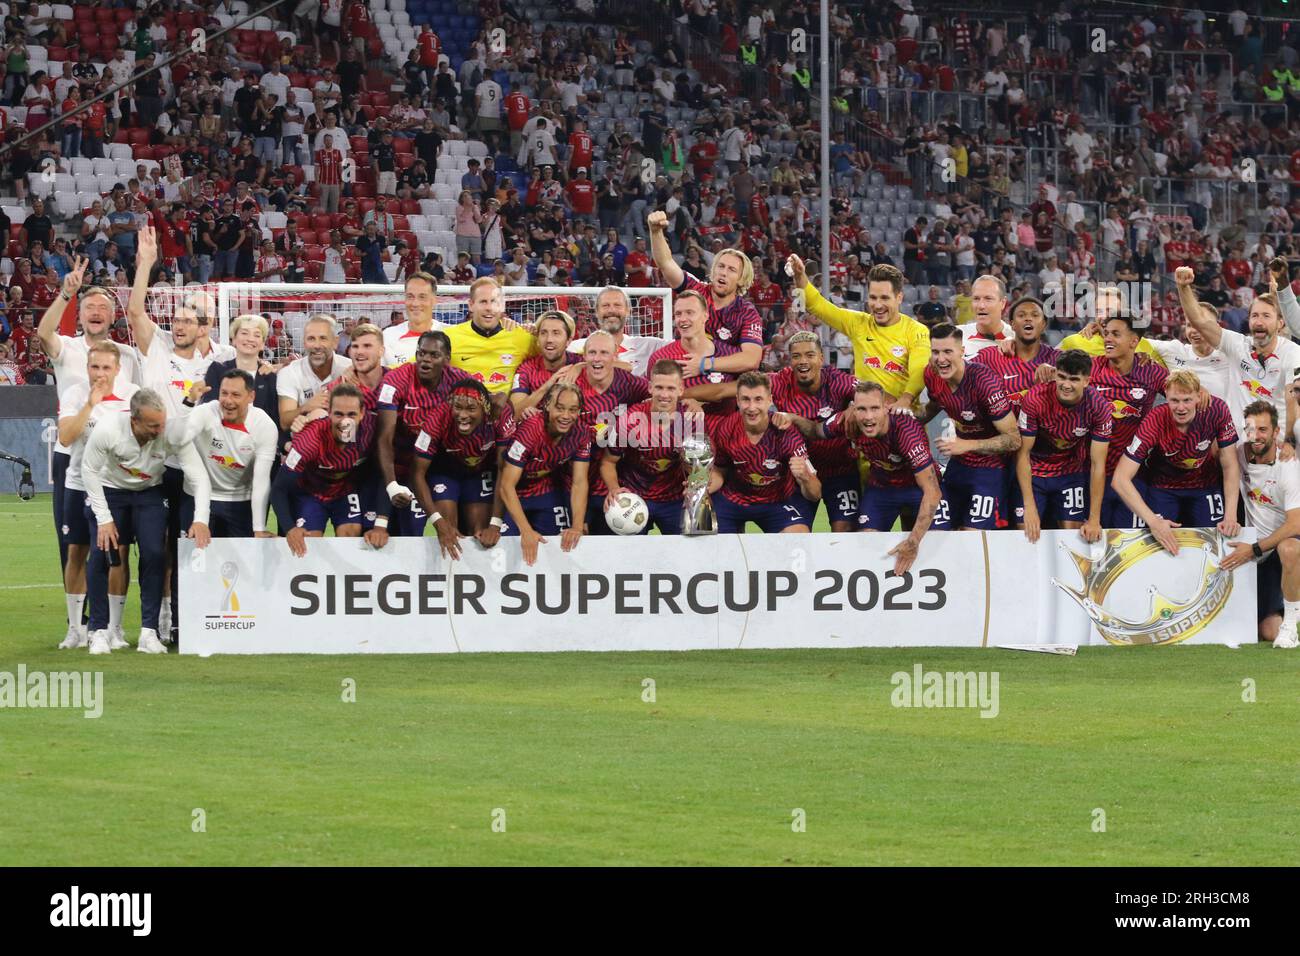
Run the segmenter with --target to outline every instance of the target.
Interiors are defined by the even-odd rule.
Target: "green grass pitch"
[[[154,657],[122,651],[104,659],[54,648],[65,632],[48,495],[27,503],[0,497],[0,670],[103,670],[105,710],[97,721],[70,710],[0,709],[0,843],[7,864],[107,865],[434,864],[714,864],[1295,865],[1300,859],[1296,738],[1300,724],[1300,655],[1265,648],[1085,648],[1074,658],[987,650],[892,650],[359,657]],[[895,709],[889,676],[920,661],[930,670],[996,670],[1000,675],[1000,715],[982,720],[975,710]],[[133,587],[126,632],[133,643],[138,623]],[[655,680],[655,702],[643,702],[643,679]],[[355,681],[356,703],[341,700],[346,679]],[[1253,681],[1255,702],[1242,700],[1246,679]],[[205,832],[195,832],[195,810],[203,810]]]

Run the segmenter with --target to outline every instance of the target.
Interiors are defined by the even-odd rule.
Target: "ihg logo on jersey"
[[[1083,608],[1107,642],[1122,645],[1180,643],[1205,628],[1226,605],[1232,590],[1232,573],[1221,569],[1226,540],[1214,529],[1181,528],[1174,531],[1180,550],[1176,557],[1165,551],[1148,530],[1106,532],[1104,555],[1098,560],[1061,545],[1077,568],[1082,581],[1082,588],[1073,587],[1053,577],[1053,583]],[[1189,574],[1189,563],[1195,563],[1199,573]],[[1193,581],[1191,594],[1178,594],[1189,589],[1188,581]]]
[[[216,567],[210,588],[204,597],[220,595],[219,613],[204,615],[204,629],[211,631],[244,631],[256,629],[256,614],[247,613],[241,606],[238,589],[241,567],[236,560],[225,560]],[[209,574],[209,563],[207,557],[207,549],[196,549],[191,553],[191,570],[200,574]]]

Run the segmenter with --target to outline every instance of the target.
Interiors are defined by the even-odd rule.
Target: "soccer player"
[[[129,383],[139,383],[139,368],[136,353],[129,345],[113,343],[108,335],[114,320],[116,300],[110,292],[98,286],[81,290],[89,260],[77,258],[64,278],[60,294],[55,297],[41,317],[36,330],[37,336],[53,364],[57,397],[61,403],[67,391],[75,385],[87,383],[87,361],[90,348],[102,342],[111,342],[120,353],[119,371],[112,392],[120,394]],[[60,442],[54,449],[51,465],[54,522],[59,539],[61,572],[67,565],[67,546],[63,531],[66,476],[71,456],[70,449]],[[58,332],[65,311],[79,292],[78,321],[82,336],[69,336]]]
[[[420,337],[428,332],[445,330],[446,326],[432,317],[437,303],[437,289],[436,278],[425,272],[418,272],[408,277],[405,283],[405,321],[395,326],[390,326],[383,330],[385,365],[389,368],[396,368],[414,361]]]
[[[750,370],[737,379],[737,413],[706,419],[707,432],[715,454],[708,489],[713,504],[719,533],[744,533],[747,521],[755,523],[765,533],[808,533],[810,528],[806,502],[817,502],[823,491],[802,436],[795,428],[780,429],[772,420],[772,390],[767,374]]]
[[[1242,482],[1248,524],[1257,529],[1258,539],[1254,544],[1236,543],[1220,565],[1225,570],[1232,571],[1252,560],[1257,560],[1257,598],[1260,640],[1273,642],[1275,648],[1294,648],[1300,645],[1297,628],[1300,623],[1300,539],[1300,463],[1294,459],[1284,460],[1280,454],[1281,439],[1277,409],[1270,401],[1258,400],[1245,407],[1246,433]]]
[[[201,326],[210,322],[213,314],[206,308],[179,308],[172,314],[171,331],[162,330],[147,314],[146,305],[150,274],[158,256],[157,236],[153,226],[145,224],[137,234],[136,270],[127,307],[127,316],[141,360],[141,385],[158,393],[167,406],[167,418],[174,420],[182,416],[185,403],[194,403],[190,393],[196,384],[205,392],[205,375],[212,358],[201,354],[198,348]],[[162,490],[167,510],[166,544],[168,565],[164,593],[167,597],[160,620],[162,641],[169,644],[174,637],[177,596],[171,582],[177,554],[177,544],[182,530],[181,519],[187,497],[194,498],[195,489],[184,481],[179,460],[174,454],[167,462],[162,479]]]
[[[277,390],[279,409],[279,427],[288,429],[298,416],[326,407],[328,385],[342,376],[352,366],[349,358],[337,354],[338,334],[333,317],[323,313],[316,313],[309,317],[303,329],[303,343],[306,354],[277,372]]]
[[[1250,337],[1221,327],[1210,309],[1203,308],[1196,300],[1193,285],[1196,276],[1190,267],[1181,266],[1174,272],[1180,303],[1189,322],[1204,338],[1211,347],[1220,349],[1229,362],[1231,368],[1227,401],[1234,423],[1244,429],[1244,408],[1258,399],[1267,399],[1277,408],[1281,420],[1286,414],[1286,384],[1300,364],[1300,346],[1280,334],[1285,327],[1277,295],[1273,293],[1260,294],[1251,303],[1248,317]]]
[[[654,353],[668,344],[667,340],[655,337],[629,335],[625,333],[626,324],[631,314],[631,302],[626,292],[621,287],[607,286],[598,293],[596,302],[597,326],[614,337],[616,359],[628,364],[633,374],[645,378]],[[573,341],[568,347],[569,352],[580,354],[584,353],[586,338]]]
[[[1092,320],[1079,332],[1065,337],[1056,347],[1062,352],[1077,348],[1094,357],[1107,354],[1105,336],[1100,333],[1112,316],[1127,317],[1131,326],[1135,329],[1145,327],[1149,318],[1140,314],[1141,310],[1132,307],[1120,287],[1113,285],[1095,287],[1091,310],[1094,314]],[[1135,351],[1150,358],[1160,364],[1164,364],[1152,342],[1142,336],[1135,347]],[[1088,309],[1088,298],[1085,294],[1075,306],[1084,318]],[[1060,300],[1049,296],[1049,304]],[[1075,288],[1086,287],[1081,283],[1075,283]]]
[[[1217,527],[1223,535],[1233,536],[1240,530],[1236,519],[1241,469],[1236,452],[1237,433],[1226,402],[1213,397],[1206,408],[1198,409],[1202,388],[1194,373],[1183,371],[1169,375],[1165,388],[1167,403],[1154,408],[1143,420],[1116,469],[1112,484],[1130,510],[1145,521],[1156,540],[1172,554],[1178,554],[1178,544],[1171,530],[1176,526]],[[1141,465],[1146,465],[1148,488],[1143,496],[1132,481]]]
[[[903,297],[903,274],[891,265],[878,264],[869,271],[867,293],[868,312],[858,312],[840,308],[825,300],[808,280],[803,260],[792,254],[787,261],[787,270],[792,274],[794,291],[802,290],[808,314],[824,324],[844,334],[851,340],[855,357],[855,375],[858,381],[877,381],[893,402],[906,408],[915,404],[923,386],[923,374],[930,359],[930,333],[923,324],[899,311]]]
[[[582,370],[575,380],[583,395],[583,407],[579,425],[592,431],[594,444],[592,458],[598,469],[602,450],[612,437],[606,433],[619,408],[625,409],[649,398],[651,393],[649,381],[622,368],[616,367],[614,338],[608,332],[598,330],[587,337]],[[590,481],[590,501],[587,510],[588,533],[600,535],[610,533],[604,521],[604,507],[607,490],[598,472]]]
[[[567,350],[574,334],[575,324],[570,314],[562,310],[549,310],[539,315],[535,325],[536,353],[522,363],[515,374],[510,396],[512,430],[533,409],[540,410],[550,387],[558,382],[574,382],[582,369],[582,356]]]
[[[1018,419],[1022,442],[1015,465],[1023,506],[1023,518],[1017,522],[1030,542],[1038,542],[1044,519],[1057,521],[1062,529],[1080,528],[1083,538],[1090,543],[1100,539],[1102,502],[1106,478],[1105,469],[1112,429],[1111,404],[1088,387],[1093,365],[1092,358],[1077,349],[1063,354],[1055,364],[1055,382],[1036,385],[1024,396]]]
[[[736,347],[710,338],[706,330],[709,311],[708,301],[703,294],[692,288],[675,294],[673,305],[674,325],[678,338],[653,353],[651,367],[665,360],[677,362],[682,371],[685,394],[704,404],[706,415],[727,415],[735,412],[735,374],[717,369],[717,361],[736,352]]]
[[[995,275],[982,275],[974,280],[970,292],[972,309],[975,315],[975,321],[958,326],[963,333],[964,359],[969,362],[988,347],[996,345],[1000,342],[1013,340],[1014,331],[1002,318],[1007,299],[1005,282]]]
[[[1186,340],[1152,340],[1150,344],[1170,371],[1186,370],[1194,373],[1205,390],[1211,395],[1228,401],[1232,387],[1230,379],[1231,363],[1222,351],[1212,346],[1194,324],[1185,321],[1181,329]],[[1218,324],[1218,312],[1209,306],[1198,304],[1198,308],[1212,310],[1214,322]]]
[[[857,456],[869,465],[859,507],[858,529],[865,532],[890,531],[898,520],[910,536],[887,553],[895,557],[895,574],[906,573],[917,556],[922,539],[932,525],[943,497],[925,429],[911,414],[891,409],[886,393],[878,382],[857,382],[850,406],[826,422],[795,418],[795,423],[808,440],[843,438]]]
[[[273,466],[278,448],[279,429],[267,414],[253,405],[257,386],[251,373],[238,369],[230,369],[220,378],[217,401],[201,405],[189,412],[184,422],[185,440],[193,442],[206,467],[211,487],[210,530],[213,537],[273,537],[266,528]],[[190,524],[192,507],[188,499],[182,505],[181,525]]]
[[[1164,392],[1169,371],[1154,359],[1138,354],[1138,346],[1142,339],[1128,316],[1116,313],[1105,320],[1100,337],[1104,344],[1104,354],[1094,357],[1090,387],[1112,405],[1112,431],[1107,460],[1107,484],[1102,505],[1102,527],[1107,528],[1141,528],[1141,519],[1118,493],[1112,479],[1123,456],[1143,420],[1154,406],[1157,396]],[[1140,497],[1145,493],[1145,482],[1140,474],[1132,479]]]
[[[451,361],[454,366],[484,384],[494,396],[502,396],[497,402],[503,402],[509,392],[516,372],[523,361],[531,356],[537,344],[532,332],[525,327],[505,322],[504,292],[493,276],[483,276],[469,285],[468,321],[449,327],[447,332],[451,345]]]
[[[961,332],[949,323],[941,323],[930,330],[931,361],[922,374],[930,397],[921,421],[928,422],[941,410],[947,413],[955,434],[938,439],[935,447],[950,458],[942,480],[944,495],[935,524],[936,528],[995,529],[1003,515],[1004,455],[1019,450],[1021,440],[1007,395],[998,376],[987,366],[964,362]]]
[[[310,422],[294,437],[272,488],[272,504],[280,527],[287,529],[285,536],[290,552],[299,557],[306,555],[306,537],[322,537],[327,524],[332,524],[337,537],[360,537],[365,502],[377,496],[365,484],[371,472],[361,467],[370,453],[375,440],[373,421],[365,412],[363,395],[354,385],[340,384],[329,392],[329,418]],[[379,548],[387,541],[387,517],[376,517],[374,529],[366,533],[367,541]]]
[[[971,361],[992,368],[1001,378],[1014,414],[1018,415],[1022,398],[1035,384],[1055,381],[1054,366],[1062,353],[1047,343],[1045,338],[1047,319],[1042,303],[1033,297],[1023,297],[1013,302],[1010,310],[1012,338],[999,344],[998,348],[982,348]]]
[[[211,541],[207,524],[210,490],[208,476],[193,444],[177,442],[166,433],[167,404],[159,393],[146,387],[131,395],[128,415],[106,416],[88,439],[82,461],[81,477],[85,486],[92,544],[87,579],[90,608],[90,654],[109,654],[108,553],[134,541],[138,547],[142,628],[136,650],[147,653],[167,653],[158,633],[166,562],[167,505],[161,489],[165,459],[178,460],[185,479],[194,489],[194,520],[186,533],[203,549]]]
[[[824,366],[824,354],[818,333],[803,330],[790,337],[788,343],[791,365],[769,376],[774,404],[778,410],[807,419],[825,422],[844,410],[853,397],[855,381],[852,375],[836,368]],[[843,437],[808,441],[810,460],[821,483],[822,496],[833,532],[849,532],[857,529],[861,480],[858,470],[858,458]],[[819,506],[814,500],[806,510],[807,523],[811,529]]]
[[[380,388],[386,373],[383,363],[383,333],[378,327],[370,323],[361,323],[353,327],[348,348],[348,357],[353,364],[343,374],[324,387],[327,393],[343,383],[353,385],[362,393],[367,414],[376,420]],[[295,418],[290,428],[291,433],[296,434],[309,422],[328,417],[325,405],[328,400],[326,396],[319,405]]]
[[[469,378],[466,373],[450,366],[451,344],[445,331],[431,331],[421,335],[414,362],[391,369],[384,376],[378,395],[378,430],[375,454],[388,499],[394,509],[392,533],[401,536],[423,536],[428,516],[404,482],[409,472],[415,440],[430,410],[447,401],[454,385]]]
[[[572,550],[580,540],[588,503],[588,477],[593,438],[591,430],[580,425],[585,394],[577,384],[560,382],[551,388],[542,414],[532,416],[520,425],[503,459],[498,480],[501,498],[509,517],[503,535],[520,537],[522,554],[527,565],[535,564],[539,545],[547,542],[545,535],[560,534],[563,551]]]
[[[714,340],[739,347],[737,352],[717,359],[717,370],[736,374],[758,368],[762,361],[763,339],[762,319],[755,306],[745,295],[753,281],[753,267],[747,255],[738,249],[724,249],[716,254],[710,269],[710,280],[707,284],[685,271],[674,261],[667,237],[667,215],[661,210],[650,214],[647,220],[651,234],[652,254],[665,282],[678,294],[690,288],[704,296],[708,309],[706,331]]]
[[[682,441],[700,419],[692,415],[682,401],[685,389],[680,365],[672,359],[659,359],[651,367],[649,400],[635,405],[624,415],[624,426],[604,450],[600,463],[601,477],[609,490],[604,505],[606,511],[623,491],[638,494],[646,503],[650,517],[640,534],[648,534],[652,527],[658,527],[660,534],[680,534],[682,530],[684,484],[687,477],[681,450]]]
[[[60,445],[69,449],[63,514],[65,521],[59,532],[67,551],[64,578],[69,627],[60,649],[81,648],[88,643],[88,631],[82,624],[87,588],[86,565],[90,550],[90,525],[85,512],[86,496],[81,471],[86,442],[97,424],[107,417],[129,413],[129,399],[138,390],[135,384],[120,381],[121,353],[114,342],[98,341],[89,347],[87,362],[88,382],[71,385],[62,395],[59,405],[58,436]],[[122,632],[122,618],[126,597],[129,547],[122,547],[119,556],[120,560],[109,568],[108,599],[110,606],[108,636],[111,650],[128,646]]]
[[[504,526],[500,497],[496,493],[497,435],[490,396],[483,384],[472,379],[458,383],[452,390],[449,401],[430,410],[414,443],[415,455],[410,472],[411,486],[418,501],[433,523],[443,554],[459,560],[461,532],[473,536],[486,548],[495,547]]]

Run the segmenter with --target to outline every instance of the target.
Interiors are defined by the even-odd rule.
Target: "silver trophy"
[[[707,490],[710,478],[710,470],[714,460],[714,454],[709,440],[702,435],[687,437],[682,443],[681,452],[687,467],[687,486],[685,490],[682,533],[689,536],[717,534],[715,513]]]

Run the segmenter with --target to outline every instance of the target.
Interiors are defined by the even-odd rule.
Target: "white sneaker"
[[[89,644],[89,651],[90,655],[110,654],[111,650],[107,630],[99,630],[90,635]]]
[[[113,627],[109,627],[109,641],[111,649],[116,650],[125,649],[131,647],[125,639],[123,631],[120,625]]]
[[[59,649],[78,649],[86,646],[89,639],[86,629],[80,625],[69,626],[65,639],[58,645]]]
[[[1274,648],[1290,649],[1300,647],[1300,639],[1297,628],[1297,619],[1289,617],[1284,617],[1278,633],[1273,643]]]
[[[142,629],[140,635],[137,645],[137,651],[145,653],[156,654],[167,654],[167,649],[159,639],[157,632],[152,629]]]

